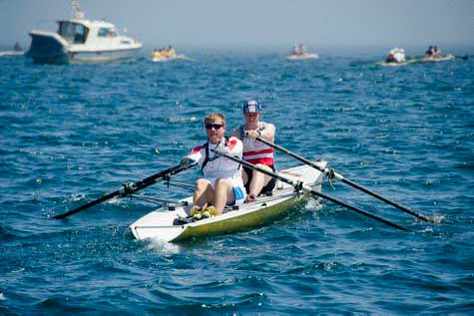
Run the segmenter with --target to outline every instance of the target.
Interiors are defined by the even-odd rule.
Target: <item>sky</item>
[[[80,0],[81,7],[89,19],[105,19],[113,23],[121,30],[126,29],[128,34],[138,39],[147,47],[171,45],[175,46],[216,48],[223,47],[288,47],[301,42],[310,47],[322,48],[327,47],[426,47],[432,44],[437,44],[442,47],[451,46],[474,46],[474,0],[329,0],[325,1],[311,0],[149,0]],[[28,32],[33,29],[56,30],[54,20],[71,17],[70,0],[0,0],[0,45],[12,46],[17,41],[27,47],[30,42]]]

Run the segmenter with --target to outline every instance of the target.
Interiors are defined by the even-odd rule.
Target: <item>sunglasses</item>
[[[213,129],[218,130],[224,126],[224,124],[207,123],[206,125],[205,123],[205,127],[208,131],[209,130]]]

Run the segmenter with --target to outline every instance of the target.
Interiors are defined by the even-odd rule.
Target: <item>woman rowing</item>
[[[275,171],[274,152],[273,148],[258,141],[256,137],[260,137],[270,142],[274,142],[276,128],[273,124],[260,121],[261,111],[261,106],[256,100],[250,100],[243,105],[243,112],[245,120],[244,124],[234,131],[233,135],[243,141],[243,159],[257,166],[270,171]],[[261,194],[271,194],[276,183],[276,179],[257,171],[244,167],[243,170],[243,180],[248,193],[247,201],[252,202]]]

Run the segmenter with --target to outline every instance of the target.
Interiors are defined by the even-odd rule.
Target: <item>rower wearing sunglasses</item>
[[[195,191],[193,197],[193,204],[192,215],[207,211],[211,215],[215,215],[222,214],[226,205],[240,205],[244,203],[246,197],[246,193],[242,178],[240,164],[217,154],[211,150],[215,150],[229,154],[237,157],[242,158],[243,143],[236,137],[225,138],[225,118],[223,114],[219,113],[213,113],[204,118],[204,124],[208,139],[206,143],[192,149],[191,153],[182,160],[184,164],[197,162],[201,166],[201,170],[204,177],[197,180]]]
[[[246,123],[234,131],[233,135],[243,141],[243,159],[261,168],[271,171],[275,171],[274,152],[273,148],[256,140],[257,136],[273,143],[274,141],[276,128],[273,124],[260,121],[262,109],[260,104],[256,100],[251,100],[243,104],[243,112]],[[248,193],[247,201],[252,202],[261,194],[270,194],[274,188],[276,183],[276,179],[255,170],[243,167],[243,180]]]

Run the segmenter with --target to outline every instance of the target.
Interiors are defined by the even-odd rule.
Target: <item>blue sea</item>
[[[187,50],[182,52],[192,59],[153,64],[146,51],[129,61],[90,65],[36,65],[24,57],[0,57],[0,315],[110,314],[133,315],[187,315],[442,314],[473,314],[474,305],[474,57],[436,63],[416,63],[398,67],[384,67],[378,64],[386,51],[369,50],[353,53],[335,50],[320,54],[319,60],[286,61],[284,51]],[[177,163],[192,147],[205,141],[202,118],[215,110],[227,115],[228,131],[242,123],[241,103],[249,98],[257,98],[265,106],[262,119],[277,125],[277,143],[309,159],[323,158],[339,173],[419,212],[439,219],[439,224],[426,223],[339,182],[325,183],[322,191],[412,230],[404,233],[327,201],[320,208],[313,200],[271,225],[245,232],[195,240],[179,245],[136,241],[127,226],[158,206],[139,197],[103,203],[60,221],[50,217],[119,189],[123,183],[140,180]],[[156,184],[143,191],[144,196],[175,199],[190,195],[189,189]],[[281,152],[276,158],[280,169],[299,164]],[[176,176],[176,180],[192,183],[200,173],[196,169]],[[462,56],[470,51],[453,51]]]

